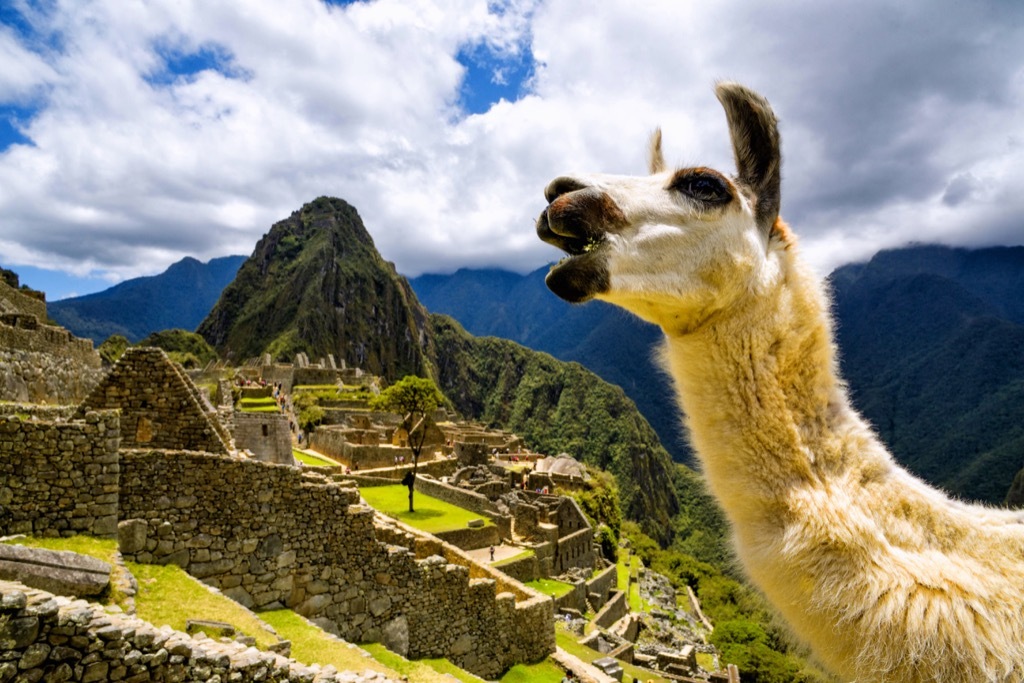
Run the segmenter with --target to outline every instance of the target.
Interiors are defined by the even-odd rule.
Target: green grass
[[[269,397],[263,398],[246,398],[240,399],[240,410],[243,412],[280,412],[276,399]]]
[[[514,666],[500,679],[501,683],[560,683],[566,676],[565,672],[552,661],[546,659],[536,664],[519,664]]]
[[[698,666],[699,666],[706,671],[715,671],[715,656],[709,653],[697,652],[695,655]]]
[[[628,581],[630,573],[630,554],[628,550],[620,548],[617,563],[617,590],[621,591],[625,591],[630,583]]]
[[[339,388],[336,384],[320,384],[318,385],[297,385],[292,387],[293,394],[306,391],[324,391],[328,390],[335,391]]]
[[[546,595],[552,596],[556,599],[570,592],[574,587],[574,585],[552,579],[543,578],[534,580],[524,584]]]
[[[650,604],[640,596],[639,573],[643,566],[641,558],[636,555],[623,554],[620,549],[620,556],[617,565],[617,589],[621,591],[629,587],[627,598],[631,611],[645,613],[650,611]],[[627,577],[631,577],[633,582],[627,583]]]
[[[386,486],[360,489],[360,493],[370,506],[387,515],[395,518],[427,533],[436,533],[465,528],[471,519],[484,519],[486,527],[494,524],[491,520],[480,515],[418,492],[414,496],[415,513],[408,513],[408,489],[401,485]]]
[[[354,646],[331,637],[290,610],[282,609],[259,613],[260,617],[276,630],[280,637],[292,641],[291,657],[305,664],[318,663],[322,665],[330,664],[343,671],[363,672],[368,669],[383,673],[390,678],[400,678],[399,672],[366,655],[364,651]]]
[[[308,453],[293,448],[292,451],[294,457],[301,462],[306,465],[314,467],[333,466],[338,466],[339,463],[325,456]]]
[[[228,598],[211,592],[176,565],[147,565],[125,562],[139,583],[139,591],[135,598],[137,614],[140,618],[157,626],[167,625],[176,630],[185,631],[187,619],[200,619],[226,622],[234,626],[238,632],[256,638],[257,647],[264,649],[279,639],[265,629],[261,620]]]
[[[443,659],[429,659],[410,661],[399,655],[388,650],[382,644],[372,643],[359,646],[369,653],[381,664],[397,672],[402,676],[408,677],[410,683],[451,683],[452,676],[465,683],[482,683],[482,679],[462,670]]]

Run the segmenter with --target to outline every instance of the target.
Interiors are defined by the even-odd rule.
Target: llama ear
[[[756,93],[736,83],[724,82],[716,85],[716,94],[726,112],[738,174],[738,179],[753,191],[756,197],[755,216],[759,226],[769,235],[779,213],[780,207],[781,164],[780,143],[776,117],[767,100]]]
[[[666,171],[666,166],[662,149],[662,132],[660,127],[655,129],[651,136],[649,143],[649,170],[652,175]]]

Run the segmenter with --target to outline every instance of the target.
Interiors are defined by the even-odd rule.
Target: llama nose
[[[545,197],[549,203],[553,202],[556,198],[567,193],[586,188],[587,184],[575,178],[567,176],[560,176],[549,183],[544,191]]]

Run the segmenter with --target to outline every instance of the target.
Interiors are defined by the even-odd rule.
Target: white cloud
[[[646,136],[657,124],[664,127],[668,161],[732,167],[725,124],[710,87],[717,78],[736,78],[764,92],[779,111],[784,138],[784,210],[814,261],[824,267],[914,240],[972,244],[1024,239],[1010,227],[1016,198],[1023,196],[1024,6],[992,0],[963,7],[951,0],[842,4],[802,1],[767,5],[740,0],[700,5],[663,0],[639,5],[619,0],[581,5],[571,1],[385,0],[332,8],[316,0],[204,0],[139,3],[67,1],[30,17],[40,35],[59,35],[60,40],[26,46],[24,36],[0,26],[0,105],[33,93],[44,105],[26,131],[36,147],[15,146],[0,154],[0,248],[6,261],[74,270],[100,269],[122,278],[157,272],[186,254],[203,258],[249,251],[271,224],[320,194],[341,196],[358,208],[382,253],[406,273],[501,265],[525,271],[557,256],[533,236],[533,220],[543,207],[542,188],[554,176],[571,170],[643,173]],[[468,117],[457,109],[464,69],[457,59],[460,49],[476,45],[513,56],[529,46],[539,63],[529,95]],[[160,85],[163,53],[187,54],[214,48],[229,65]]]

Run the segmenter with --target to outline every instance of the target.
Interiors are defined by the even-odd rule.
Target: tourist
[[[491,562],[494,562],[495,558],[495,548],[492,544],[489,549],[490,559]]]

